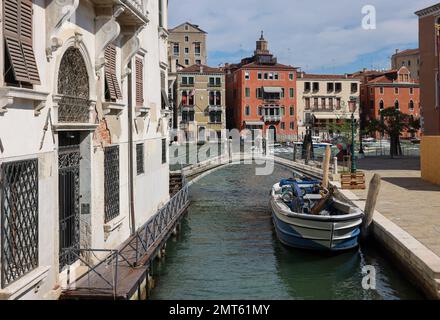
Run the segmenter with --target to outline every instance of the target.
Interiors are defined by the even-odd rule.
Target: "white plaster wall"
[[[52,97],[57,87],[57,71],[64,52],[69,47],[76,31],[82,34],[82,46],[86,52],[90,83],[90,98],[100,103],[103,81],[98,79],[95,74],[95,20],[94,10],[90,2],[81,0],[80,5],[72,19],[64,25],[59,37],[63,40],[63,46],[54,52],[50,61],[46,57],[46,32],[46,0],[34,0],[34,50],[42,85],[35,86],[34,90],[50,93],[47,99],[46,106],[39,116],[35,116],[32,101],[16,100],[14,106],[10,107],[7,113],[0,117],[0,137],[5,151],[0,154],[0,163],[17,159],[38,157],[40,165],[39,202],[40,266],[50,266],[49,271],[41,283],[39,291],[31,290],[20,298],[47,298],[58,283],[58,178],[57,133],[52,133],[50,124],[43,140],[44,128],[50,109],[53,123],[55,119]],[[136,226],[140,228],[169,198],[169,173],[168,162],[162,165],[162,138],[168,137],[165,120],[159,130],[161,95],[160,66],[167,62],[167,40],[159,37],[158,20],[158,1],[144,1],[148,6],[150,22],[140,34],[142,51],[145,55],[144,67],[145,99],[147,106],[152,107],[147,118],[137,118],[138,130],[134,132],[134,155],[133,164],[136,169],[135,146],[137,142],[145,142],[145,174],[135,177],[135,202]],[[112,116],[106,117],[110,128],[114,126],[120,128],[119,132],[111,132],[112,144],[119,144],[120,152],[120,216],[110,223],[121,221],[120,227],[111,232],[106,239],[104,232],[104,158],[102,145],[95,143],[90,151],[91,163],[91,227],[92,233],[90,247],[97,249],[117,248],[130,234],[128,175],[128,112],[127,107],[118,117]],[[123,95],[122,103],[127,104],[127,78],[121,80],[121,50],[117,45],[117,73]],[[166,0],[164,0],[165,27],[167,23]],[[3,50],[0,50],[0,57],[3,62]],[[0,86],[4,82],[0,73]],[[135,88],[133,80],[133,97],[135,97]],[[4,46],[1,40],[0,49]],[[41,140],[43,144],[40,150]]]

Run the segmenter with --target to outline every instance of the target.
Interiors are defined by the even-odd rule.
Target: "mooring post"
[[[311,152],[311,147],[310,143],[307,143],[306,147],[305,164],[308,165],[310,160]]]
[[[327,146],[326,148],[324,157],[323,162],[323,177],[322,184],[324,188],[327,188],[329,183],[330,162],[331,154],[331,150],[330,146]]]
[[[294,162],[296,162],[296,156],[297,150],[297,146],[298,145],[294,144],[293,159]]]
[[[371,228],[370,227],[372,223],[375,210],[380,189],[381,183],[381,177],[379,174],[375,174],[371,180],[369,185],[369,189],[365,207],[363,220],[362,225],[361,234],[363,240],[367,239]]]

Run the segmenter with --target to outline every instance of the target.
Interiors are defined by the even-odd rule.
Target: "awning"
[[[264,126],[264,122],[258,121],[245,121],[245,125],[260,126]]]
[[[162,105],[163,109],[164,107],[170,110],[171,108],[171,106],[169,102],[167,93],[166,93],[165,89],[163,89],[161,90],[162,94]]]
[[[281,94],[283,90],[282,89],[281,87],[263,87],[263,91],[266,93],[279,93]]]

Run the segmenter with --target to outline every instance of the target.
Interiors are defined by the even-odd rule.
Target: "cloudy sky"
[[[169,24],[170,28],[186,21],[197,24],[208,33],[208,65],[215,66],[227,62],[232,63],[240,61],[242,57],[251,55],[255,47],[255,41],[263,29],[271,50],[278,58],[280,62],[300,67],[306,72],[340,73],[356,71],[364,67],[371,68],[389,68],[389,58],[396,49],[414,48],[418,46],[418,21],[413,12],[439,2],[435,0],[263,0],[169,0]],[[363,30],[362,25],[363,17],[362,8],[367,5],[375,6],[376,13],[376,30]]]

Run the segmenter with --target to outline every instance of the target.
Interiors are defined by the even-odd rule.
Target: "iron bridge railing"
[[[183,187],[177,194],[172,197],[168,203],[164,206],[139,229],[134,236],[130,237],[118,250],[92,249],[78,249],[70,248],[66,254],[76,258],[84,266],[89,269],[82,276],[74,280],[74,285],[70,285],[70,279],[68,279],[68,290],[79,290],[84,289],[106,291],[111,291],[115,298],[117,293],[119,273],[122,267],[127,267],[134,268],[145,265],[153,258],[163,241],[165,241],[187,206],[189,202],[189,186],[184,176],[182,180]],[[86,281],[86,287],[80,285],[84,284],[80,280],[86,277],[90,277],[95,276],[93,281]],[[96,264],[92,264],[91,259],[92,254],[99,262]],[[101,259],[97,259],[97,255],[107,253],[105,257]],[[93,287],[87,286],[87,283],[93,283]],[[96,287],[98,282],[103,287]]]

